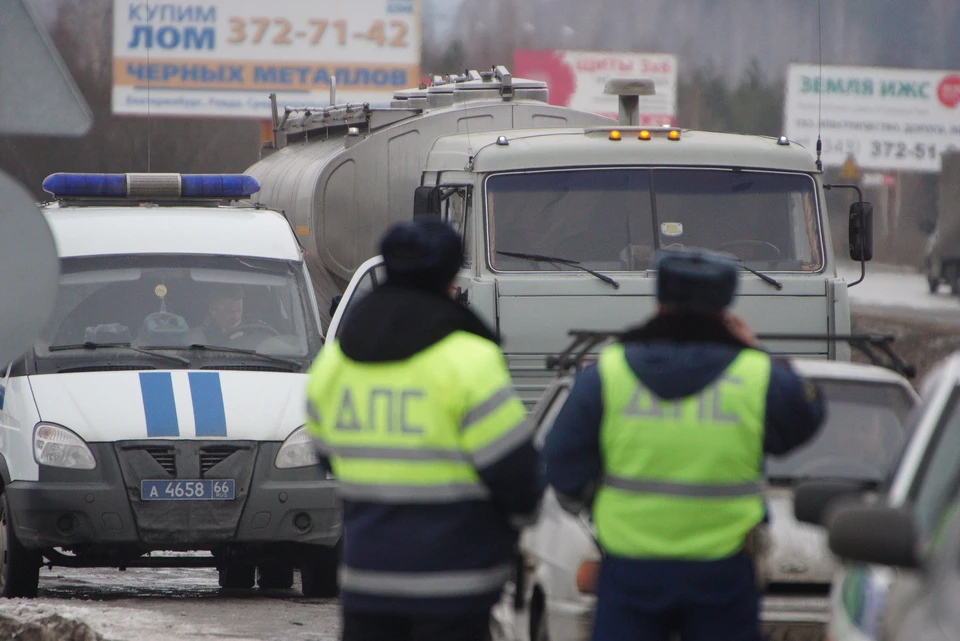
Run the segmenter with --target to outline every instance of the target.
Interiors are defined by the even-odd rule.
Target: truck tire
[[[294,569],[292,564],[284,563],[276,563],[274,564],[257,566],[257,584],[260,589],[287,589],[292,587],[294,582]]]
[[[338,596],[339,592],[337,573],[340,554],[340,546],[338,542],[338,546],[328,547],[317,546],[302,557],[300,567],[302,592],[305,597],[316,598],[334,598]]]
[[[928,274],[927,279],[929,291],[931,294],[935,294],[938,292],[940,281],[939,283],[939,279],[931,277]]]
[[[248,589],[254,586],[256,575],[256,566],[252,563],[232,561],[225,561],[223,566],[219,567],[219,584],[221,588],[228,589]]]
[[[37,596],[41,558],[39,553],[25,549],[15,535],[7,495],[3,492],[0,496],[0,597],[9,598],[33,598]]]

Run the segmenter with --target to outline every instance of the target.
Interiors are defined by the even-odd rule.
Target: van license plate
[[[207,480],[141,480],[141,500],[235,500],[235,479],[209,479]]]

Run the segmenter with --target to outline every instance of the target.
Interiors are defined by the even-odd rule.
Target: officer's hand
[[[756,348],[758,344],[756,337],[748,325],[745,319],[738,315],[728,311],[726,311],[723,316],[725,327],[736,337],[749,347]]]

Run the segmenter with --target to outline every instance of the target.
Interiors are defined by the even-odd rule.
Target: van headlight
[[[38,464],[55,467],[88,470],[96,468],[96,460],[86,443],[78,435],[64,427],[54,424],[41,422],[36,425],[33,438],[34,457]]]
[[[275,467],[282,469],[287,469],[319,465],[319,458],[312,438],[303,425],[289,435],[280,447],[275,460]]]

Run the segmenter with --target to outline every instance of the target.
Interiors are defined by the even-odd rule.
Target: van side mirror
[[[872,221],[873,209],[871,203],[859,201],[851,205],[849,213],[849,224],[848,233],[849,253],[852,260],[857,261],[868,261],[872,259],[873,235]]]
[[[921,565],[917,549],[919,538],[912,511],[908,508],[895,508],[883,506],[855,506],[837,511],[829,521],[829,548],[839,557],[859,562],[909,568],[916,568]]]
[[[441,202],[442,198],[442,193],[439,187],[422,186],[415,189],[414,198],[414,206],[413,217],[416,219],[422,216],[440,216],[442,212]]]

